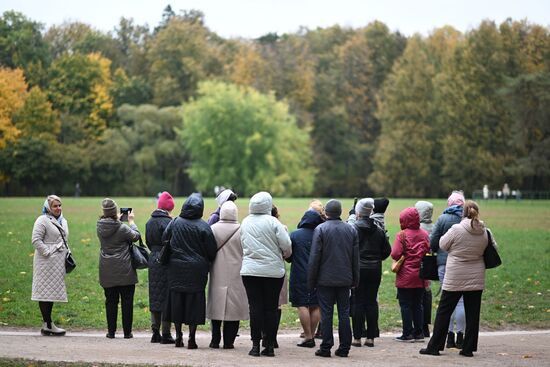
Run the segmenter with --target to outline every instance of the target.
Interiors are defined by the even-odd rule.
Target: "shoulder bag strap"
[[[70,253],[70,250],[65,239],[62,229],[58,226],[56,224],[56,227],[59,231],[63,241],[64,245],[69,251]]]
[[[237,228],[228,238],[216,251],[217,252],[223,248],[228,242],[236,233],[240,228],[240,224]]]

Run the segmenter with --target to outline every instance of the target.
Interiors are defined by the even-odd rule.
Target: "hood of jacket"
[[[166,210],[160,209],[156,209],[151,213],[151,217],[158,218],[164,217],[167,218],[171,218],[169,214]]]
[[[354,223],[357,228],[361,230],[363,230],[370,234],[376,231],[378,227],[377,227],[372,218],[361,218]]]
[[[231,201],[226,201],[226,202],[222,204],[220,211],[220,220],[222,221],[237,222],[238,220],[238,209],[235,203]]]
[[[312,209],[310,209],[305,212],[298,225],[297,228],[308,228],[312,229],[316,228],[319,224],[323,223],[323,221],[319,213]]]
[[[449,214],[456,215],[460,217],[462,217],[463,213],[463,207],[459,205],[454,205],[447,207],[443,212],[443,214]]]
[[[400,212],[400,226],[402,230],[407,229],[420,229],[420,221],[419,214],[416,208],[410,207],[405,209]]]
[[[427,224],[432,223],[433,209],[433,205],[431,202],[425,201],[419,201],[414,205],[417,210],[419,214],[420,219],[420,223],[425,223]]]
[[[464,218],[460,223],[461,226],[468,232],[474,235],[480,235],[484,233],[486,229],[484,223],[480,221],[473,222],[473,227],[472,224],[472,220],[468,218]]]
[[[272,199],[271,195],[267,192],[258,192],[250,198],[249,206],[249,210],[250,214],[271,214],[272,206]]]
[[[97,221],[97,232],[101,237],[106,238],[107,238],[113,235],[119,228],[122,224],[120,221],[112,219],[113,218],[102,218]]]
[[[201,195],[197,193],[192,193],[186,200],[183,205],[179,216],[186,219],[198,219],[203,216],[204,206],[204,202]]]

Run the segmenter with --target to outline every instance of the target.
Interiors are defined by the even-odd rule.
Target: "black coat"
[[[378,227],[371,218],[362,218],[354,223],[359,239],[359,265],[361,269],[381,269],[382,261],[389,257],[391,251],[391,247],[385,232]]]
[[[359,262],[358,239],[357,231],[350,225],[343,222],[339,219],[329,219],[324,223],[315,228],[310,256],[308,264],[308,286],[312,289],[318,286],[333,287],[350,287],[357,286],[359,281]]]
[[[209,225],[201,219],[205,207],[201,196],[193,193],[184,203],[180,215],[170,222],[163,235],[163,243],[169,246],[168,276],[169,290],[188,293],[199,292],[204,292],[207,281],[209,268],[216,255],[217,245],[213,234]]]
[[[319,305],[315,291],[309,289],[307,285],[307,271],[314,230],[323,221],[319,213],[313,210],[309,210],[304,213],[296,231],[292,232],[290,236],[292,243],[292,255],[290,259],[291,263],[289,296],[291,304],[295,307],[304,306]]]
[[[149,305],[150,311],[157,312],[162,312],[167,290],[167,267],[158,263],[158,259],[160,251],[163,245],[162,240],[162,236],[166,228],[172,219],[166,211],[157,209],[151,215],[151,217],[146,224],[146,243],[150,250],[148,277],[149,277]]]

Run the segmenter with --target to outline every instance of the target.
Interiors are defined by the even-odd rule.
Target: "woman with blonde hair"
[[[47,336],[60,336],[65,335],[65,330],[56,326],[53,322],[51,316],[54,302],[68,302],[65,281],[65,258],[69,250],[66,244],[69,233],[67,222],[63,216],[61,199],[55,195],[49,195],[43,204],[42,215],[37,218],[34,224],[32,234],[32,243],[35,249],[33,260],[32,301],[38,301],[43,320],[43,326],[40,334]]]
[[[433,334],[426,348],[420,350],[420,354],[437,355],[444,349],[447,330],[451,315],[460,298],[463,297],[466,317],[466,324],[464,340],[460,355],[473,358],[473,352],[477,351],[481,301],[482,293],[485,286],[485,265],[483,255],[484,251],[488,244],[488,231],[483,222],[479,220],[479,206],[473,201],[467,200],[464,206],[463,217],[460,223],[453,225],[441,239],[439,245],[444,250],[448,252],[445,277],[442,286],[442,293],[435,320]]]

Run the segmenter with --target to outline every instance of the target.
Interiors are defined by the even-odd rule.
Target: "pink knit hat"
[[[448,201],[448,206],[458,205],[459,206],[464,206],[465,200],[464,196],[462,192],[463,191],[453,191],[451,195],[449,196]]]
[[[158,208],[161,209],[169,211],[173,210],[173,209],[175,205],[173,197],[169,193],[165,191],[164,193],[163,191],[159,197],[157,205]]]

